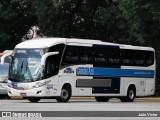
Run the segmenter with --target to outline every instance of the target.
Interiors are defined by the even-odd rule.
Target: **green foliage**
[[[0,39],[0,51],[7,49],[13,49],[16,44],[20,42],[22,38],[26,33],[30,27],[30,26],[34,24],[36,20],[36,18],[33,13],[31,7],[31,2],[28,0],[1,0],[0,3]]]
[[[53,37],[66,37],[68,38],[73,37],[77,38],[98,39],[109,42],[137,45],[142,45],[154,47],[156,51],[157,61],[157,69],[160,69],[160,48],[159,46],[160,42],[159,37],[160,39],[160,0],[38,0],[1,0],[0,3],[0,51],[7,49],[13,49],[16,44],[20,42],[22,38],[32,26],[38,26],[44,36]],[[157,74],[157,78],[160,78],[160,74]]]
[[[44,36],[61,37],[73,37],[80,38],[99,39],[105,41],[121,43],[137,45],[145,45],[157,47],[156,43],[159,37],[159,33],[160,27],[159,28],[160,20],[159,0],[121,0],[122,1],[116,0],[43,0],[39,1],[33,0],[1,0],[0,5],[0,12],[2,13],[0,16],[0,23],[1,27],[0,34],[0,40],[4,42],[4,43],[11,40],[13,44],[9,47],[12,47],[20,41],[22,37],[26,34],[28,30],[31,26],[35,25],[39,26]]]

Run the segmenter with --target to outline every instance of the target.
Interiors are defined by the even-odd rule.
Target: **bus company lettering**
[[[93,75],[94,73],[94,68],[88,67],[80,67],[78,68],[77,69],[77,75]]]
[[[151,75],[151,72],[134,72],[134,75]]]

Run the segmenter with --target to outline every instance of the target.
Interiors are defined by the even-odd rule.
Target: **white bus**
[[[22,96],[27,99],[31,102],[37,102],[43,98],[55,98],[59,102],[68,102],[71,96],[94,96],[97,102],[107,102],[111,98],[119,98],[123,102],[134,102],[135,97],[142,96],[146,96],[153,95],[155,90],[155,56],[154,49],[149,47],[145,47],[126,45],[116,44],[104,42],[97,40],[91,40],[60,38],[41,38],[20,43],[16,46],[12,55],[12,60],[10,64],[9,71],[9,77],[8,84],[9,88],[8,93],[9,96]]]

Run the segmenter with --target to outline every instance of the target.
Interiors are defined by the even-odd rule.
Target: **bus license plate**
[[[27,96],[26,93],[21,93],[19,94],[23,97]]]

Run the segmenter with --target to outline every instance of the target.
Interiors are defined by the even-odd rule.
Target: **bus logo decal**
[[[74,73],[73,69],[70,67],[66,68],[64,71],[64,73],[69,73],[67,74]]]

